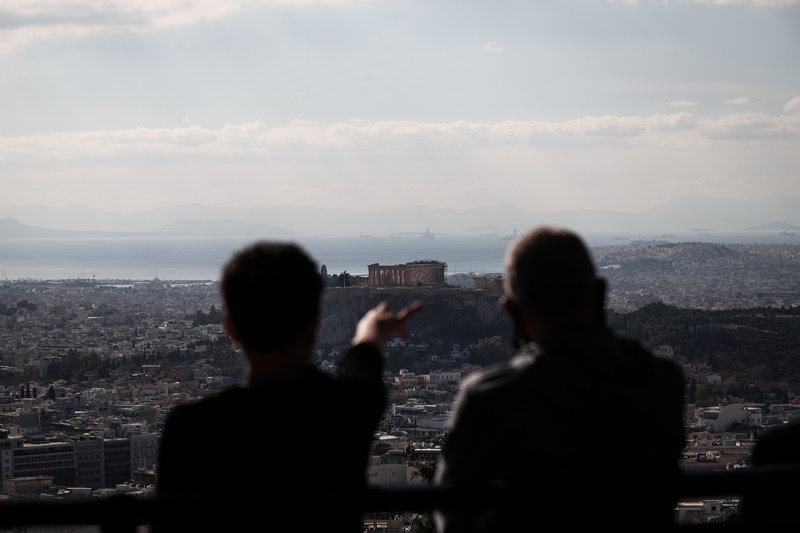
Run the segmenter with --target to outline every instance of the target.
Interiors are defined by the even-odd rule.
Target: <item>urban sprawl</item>
[[[0,444],[3,498],[60,497],[104,497],[122,492],[145,496],[154,492],[160,429],[172,406],[211,394],[240,379],[228,366],[221,368],[217,354],[224,350],[233,353],[218,317],[221,305],[217,283],[209,281],[59,279],[0,280]],[[609,280],[609,307],[622,313],[656,301],[684,308],[796,307],[800,302],[800,245],[728,245],[685,243],[665,245],[623,245],[592,249],[600,272]],[[389,349],[413,351],[422,363],[412,370],[388,368],[385,378],[391,403],[376,433],[367,476],[370,484],[391,487],[425,482],[420,466],[435,463],[444,440],[452,400],[462,377],[474,370],[466,344],[454,343],[445,353],[431,353],[429,340],[414,336],[406,342],[393,340]],[[754,440],[752,430],[793,420],[798,412],[793,402],[765,411],[761,405],[736,403],[688,410],[686,424],[698,430],[687,442],[684,467],[695,469],[746,468]],[[683,501],[675,516],[683,522],[716,520],[736,510],[736,501]],[[496,283],[485,283],[485,279],[502,279],[499,273],[446,276],[444,283],[465,290],[496,290]],[[387,532],[406,530],[412,517],[364,517],[366,528],[380,528]],[[697,381],[720,379],[714,369],[696,365],[684,368]],[[319,346],[318,365],[331,369],[336,359],[336,346]],[[97,366],[65,377],[63,370],[82,358],[97,361]],[[674,356],[670,346],[652,347],[665,357]],[[349,287],[329,287],[325,291],[348,291]]]

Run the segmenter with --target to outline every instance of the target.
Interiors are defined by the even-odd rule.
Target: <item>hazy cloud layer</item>
[[[762,165],[755,180],[746,174],[755,170],[746,152],[767,145],[775,164],[800,166],[800,156],[790,149],[800,140],[800,113],[776,116],[741,112],[716,119],[700,119],[686,112],[645,117],[596,116],[560,122],[529,121],[424,123],[408,121],[324,124],[298,120],[283,127],[270,127],[258,121],[215,129],[192,126],[179,128],[59,133],[0,139],[0,172],[26,177],[11,195],[19,204],[49,202],[71,195],[68,183],[75,178],[110,206],[124,205],[128,187],[149,198],[138,206],[171,199],[172,203],[223,201],[240,202],[245,195],[253,204],[283,202],[356,208],[363,203],[378,208],[392,208],[419,203],[447,205],[462,196],[465,204],[481,201],[503,202],[512,199],[533,208],[547,209],[545,198],[588,208],[601,197],[605,207],[623,209],[629,195],[638,196],[644,204],[668,197],[670,189],[724,193],[732,187],[755,194],[768,184],[782,184],[800,195],[800,187],[784,183],[794,178]],[[620,185],[610,189],[600,177],[615,167]],[[711,157],[726,159],[726,167],[708,167],[704,161]]]
[[[644,117],[594,116],[559,122],[527,121],[506,121],[494,123],[479,123],[464,121],[433,123],[402,121],[386,121],[369,124],[347,123],[324,125],[309,121],[297,120],[283,127],[270,127],[258,121],[215,129],[193,126],[164,129],[137,128],[130,130],[56,133],[0,139],[0,164],[14,161],[35,166],[35,161],[74,160],[112,157],[129,154],[175,158],[205,156],[226,157],[279,155],[296,150],[339,149],[357,150],[396,146],[439,147],[468,147],[472,149],[550,145],[563,149],[571,142],[573,148],[580,149],[583,140],[590,137],[593,142],[619,143],[642,142],[692,148],[697,137],[709,139],[735,139],[745,142],[782,139],[791,142],[800,139],[800,114],[772,116],[753,113],[737,113],[717,119],[698,119],[689,112]],[[786,105],[789,110],[800,108],[800,97]],[[675,132],[680,132],[682,137],[676,139]]]
[[[369,0],[139,0],[133,2],[126,0],[6,0],[0,7],[0,53],[8,53],[34,40],[73,37],[85,37],[101,33],[118,32],[142,32],[201,23],[230,16],[243,11],[263,8],[300,9],[316,6],[346,6],[354,4],[373,3]],[[800,0],[690,0],[695,3],[722,6],[748,6],[774,8],[798,5]],[[637,6],[648,3],[644,0],[606,0],[610,4]],[[503,49],[494,42],[484,44],[483,51],[489,53],[499,52]]]
[[[245,206],[261,204],[380,209],[419,205],[462,207],[508,202],[539,211],[586,208],[637,211],[688,193],[744,197],[800,194],[800,140],[799,1],[566,0],[547,4],[522,0],[462,3],[457,0],[263,0],[142,0],[3,1],[0,12],[0,100],[6,103],[0,123],[0,205],[83,203],[104,209],[133,210],[187,202]]]

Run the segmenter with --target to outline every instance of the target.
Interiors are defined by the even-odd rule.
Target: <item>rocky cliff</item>
[[[349,343],[358,320],[367,311],[385,300],[394,309],[399,309],[416,300],[421,300],[424,304],[423,310],[410,320],[409,331],[423,338],[436,338],[442,341],[465,342],[496,335],[506,335],[508,325],[498,301],[502,293],[497,286],[479,290],[447,286],[427,287],[363,287],[327,288],[324,293],[318,343],[320,347],[329,347]]]

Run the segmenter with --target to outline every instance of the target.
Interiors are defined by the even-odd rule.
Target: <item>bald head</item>
[[[529,231],[517,239],[509,249],[506,256],[506,296],[523,312],[551,322],[564,322],[571,321],[595,312],[598,295],[594,266],[587,247],[578,235],[566,229],[546,226]]]

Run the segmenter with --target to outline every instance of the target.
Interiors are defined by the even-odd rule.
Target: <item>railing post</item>
[[[108,504],[109,508],[108,512],[104,514],[105,519],[101,524],[101,533],[136,533],[137,527],[137,520],[142,519],[142,505],[137,505],[140,501],[131,496],[124,494],[119,494],[109,498]]]

